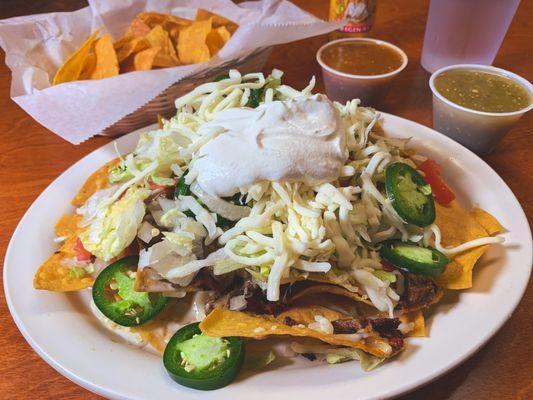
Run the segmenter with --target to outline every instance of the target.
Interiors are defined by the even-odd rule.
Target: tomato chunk
[[[436,201],[442,205],[446,206],[447,205],[456,198],[456,197],[452,190],[449,188],[441,177],[442,167],[432,159],[428,159],[422,163],[418,166],[418,170],[422,171],[425,175],[425,179],[431,187],[433,195]]]
[[[91,253],[86,250],[83,245],[83,244],[78,236],[74,248],[76,253],[76,257],[78,261],[89,261],[91,258]]]
[[[397,269],[396,268],[392,263],[381,257],[380,262],[384,271],[391,272]]]

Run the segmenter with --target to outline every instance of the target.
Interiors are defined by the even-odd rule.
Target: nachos
[[[117,157],[90,176],[73,200],[76,213],[64,216],[55,227],[60,248],[37,270],[33,285],[38,289],[67,292],[91,287],[96,315],[110,328],[124,331],[163,353],[163,362],[171,377],[181,384],[198,389],[214,389],[229,384],[250,356],[243,345],[263,338],[283,339],[295,354],[332,363],[355,360],[367,371],[404,350],[407,336],[426,336],[423,312],[440,299],[446,290],[470,288],[475,263],[492,243],[500,243],[502,227],[493,216],[478,208],[464,210],[442,178],[440,165],[409,148],[409,140],[387,137],[380,128],[378,112],[360,106],[358,99],[341,104],[313,92],[314,79],[301,91],[282,83],[282,72],[243,74],[233,70],[176,100],[176,116],[160,122],[159,128],[142,133],[134,151]],[[275,358],[271,350],[262,357],[251,357],[262,365]]]

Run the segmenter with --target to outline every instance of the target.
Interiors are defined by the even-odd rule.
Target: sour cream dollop
[[[200,130],[203,134],[215,133],[219,134],[200,149],[193,168],[198,174],[196,179],[203,190],[212,195],[221,197],[230,196],[237,192],[240,187],[246,187],[262,181],[289,182],[302,182],[309,185],[313,185],[337,179],[348,155],[345,143],[344,127],[338,111],[330,100],[325,95],[317,94],[306,98],[297,98],[292,100],[267,102],[254,109],[248,108],[232,108],[217,115],[214,120],[204,125]]]

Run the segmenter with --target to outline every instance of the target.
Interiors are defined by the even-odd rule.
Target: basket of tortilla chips
[[[6,63],[12,71],[11,98],[37,121],[55,133],[72,143],[77,144],[96,134],[116,135],[128,132],[157,121],[157,115],[168,117],[172,114],[173,100],[191,90],[194,85],[209,81],[233,68],[238,68],[242,73],[261,70],[272,46],[328,32],[337,28],[339,23],[325,22],[307,13],[286,0],[273,0],[235,4],[229,0],[171,0],[167,1],[125,0],[120,2],[105,0],[91,0],[88,7],[72,12],[34,15],[3,20],[0,24],[0,45],[6,52]]]
[[[100,35],[100,29],[96,30],[65,62],[57,71],[53,80],[53,85],[79,80],[99,79],[110,78],[124,73],[202,63],[214,57],[229,40],[238,27],[236,23],[224,17],[203,9],[198,9],[194,21],[169,14],[154,12],[142,12],[135,16],[124,35],[113,42],[109,34]],[[173,100],[191,90],[194,85],[212,80],[223,74],[230,68],[238,68],[244,72],[249,72],[262,69],[270,52],[268,47],[236,60],[232,60],[215,67],[190,76],[173,85],[137,110],[127,115],[117,122],[103,131],[102,135],[113,136],[123,134],[155,122],[159,116],[170,117],[174,110]]]

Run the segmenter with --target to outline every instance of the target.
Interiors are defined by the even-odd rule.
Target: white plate
[[[290,359],[281,366],[239,378],[237,382],[217,391],[201,393],[203,399],[248,399],[260,393],[268,394],[269,399],[305,398],[309,400],[329,398],[380,399],[409,391],[445,373],[479,349],[508,319],[522,296],[529,278],[532,262],[532,242],[530,229],[522,208],[511,191],[499,176],[484,162],[470,151],[444,136],[428,128],[404,119],[384,114],[384,129],[391,136],[414,138],[413,143],[422,153],[435,159],[444,167],[446,178],[464,205],[477,204],[497,217],[507,230],[505,246],[492,246],[476,266],[473,289],[463,292],[454,292],[435,308],[429,321],[430,337],[409,339],[407,350],[399,356],[370,373],[362,373],[356,363],[327,365],[300,359]],[[116,156],[111,143],[85,157],[57,178],[38,198],[24,216],[14,233],[7,252],[4,268],[4,281],[7,303],[17,325],[26,339],[39,355],[59,372],[85,388],[109,398],[128,399],[193,399],[200,393],[175,384],[166,374],[159,357],[146,351],[110,339],[110,333],[102,329],[88,308],[89,292],[64,294],[33,290],[32,281],[35,270],[54,251],[53,226],[62,214],[73,211],[69,201],[85,178],[104,163]],[[123,152],[133,150],[139,131],[116,140]]]

